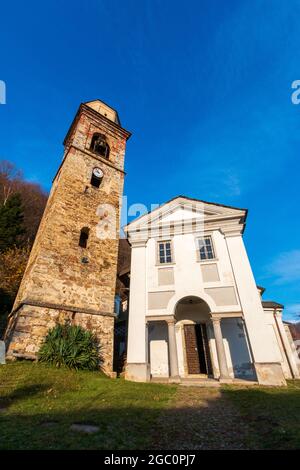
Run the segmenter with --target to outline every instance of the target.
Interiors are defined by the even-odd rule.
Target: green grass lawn
[[[230,386],[224,387],[223,393],[239,410],[243,419],[249,428],[248,437],[247,439],[249,448],[262,449],[300,449],[300,380],[295,381],[288,381],[288,387],[252,387],[242,388]]]
[[[77,372],[64,369],[56,369],[42,364],[25,362],[17,362],[0,366],[0,449],[142,449],[150,446],[151,431],[159,413],[177,389],[161,385],[127,382],[121,379],[110,379],[97,372]],[[72,423],[87,423],[99,426],[99,431],[93,435],[69,430]]]
[[[110,379],[98,372],[77,372],[66,369],[57,369],[42,364],[26,362],[15,362],[0,366],[0,449],[149,449],[158,439],[157,432],[159,420],[164,437],[164,447],[172,446],[170,424],[180,433],[182,448],[187,448],[189,440],[186,430],[191,421],[199,435],[206,436],[213,429],[208,425],[211,417],[214,423],[216,439],[223,440],[223,436],[231,432],[228,423],[232,407],[238,412],[237,427],[243,427],[243,439],[246,448],[285,449],[300,449],[300,381],[290,382],[287,388],[223,386],[220,392],[172,385],[151,384],[127,382],[122,379]],[[87,434],[69,429],[73,423],[83,423],[98,426],[99,430],[93,434]],[[202,399],[204,395],[212,408],[209,410]],[[220,411],[220,407],[228,411],[226,420]]]

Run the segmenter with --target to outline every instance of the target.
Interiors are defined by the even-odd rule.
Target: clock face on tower
[[[102,178],[103,176],[103,171],[99,168],[97,167],[93,169],[93,175],[98,178]]]

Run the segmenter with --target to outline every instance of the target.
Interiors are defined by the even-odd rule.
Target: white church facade
[[[262,289],[256,285],[243,240],[243,234],[248,210],[201,201],[180,196],[128,224],[124,229],[131,245],[130,293],[126,375],[127,380],[146,381],[155,379],[176,382],[207,378],[226,383],[241,379],[267,385],[285,385],[287,378],[299,378],[298,356],[287,336],[282,320],[282,306],[274,302],[263,302],[261,297]]]

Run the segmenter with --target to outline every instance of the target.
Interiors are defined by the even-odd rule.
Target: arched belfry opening
[[[194,296],[188,296],[181,299],[177,304],[175,308],[175,317],[177,329],[177,335],[181,336],[181,343],[183,344],[182,353],[182,357],[179,358],[179,362],[186,375],[200,375],[211,376],[213,372],[212,367],[211,354],[209,342],[210,333],[209,326],[211,321],[210,314],[210,309],[207,303],[201,298]]]
[[[91,142],[90,150],[95,153],[107,159],[109,158],[110,150],[110,148],[107,142],[105,135],[98,133],[94,133]]]

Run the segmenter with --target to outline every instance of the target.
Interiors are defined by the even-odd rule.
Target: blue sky
[[[295,0],[250,0],[152,1],[142,0],[34,1],[2,3],[0,39],[1,50],[0,79],[5,81],[7,89],[7,105],[0,105],[0,159],[11,160],[24,170],[25,177],[49,189],[63,152],[62,141],[80,102],[100,98],[118,109],[123,126],[134,133],[127,146],[125,192],[129,203],[162,203],[178,194],[250,209],[245,234],[245,242],[257,282],[267,288],[264,298],[283,302],[286,307],[286,318],[295,318],[300,311],[300,248],[299,195],[300,107],[291,103],[292,82],[300,78],[299,16],[300,2]]]

